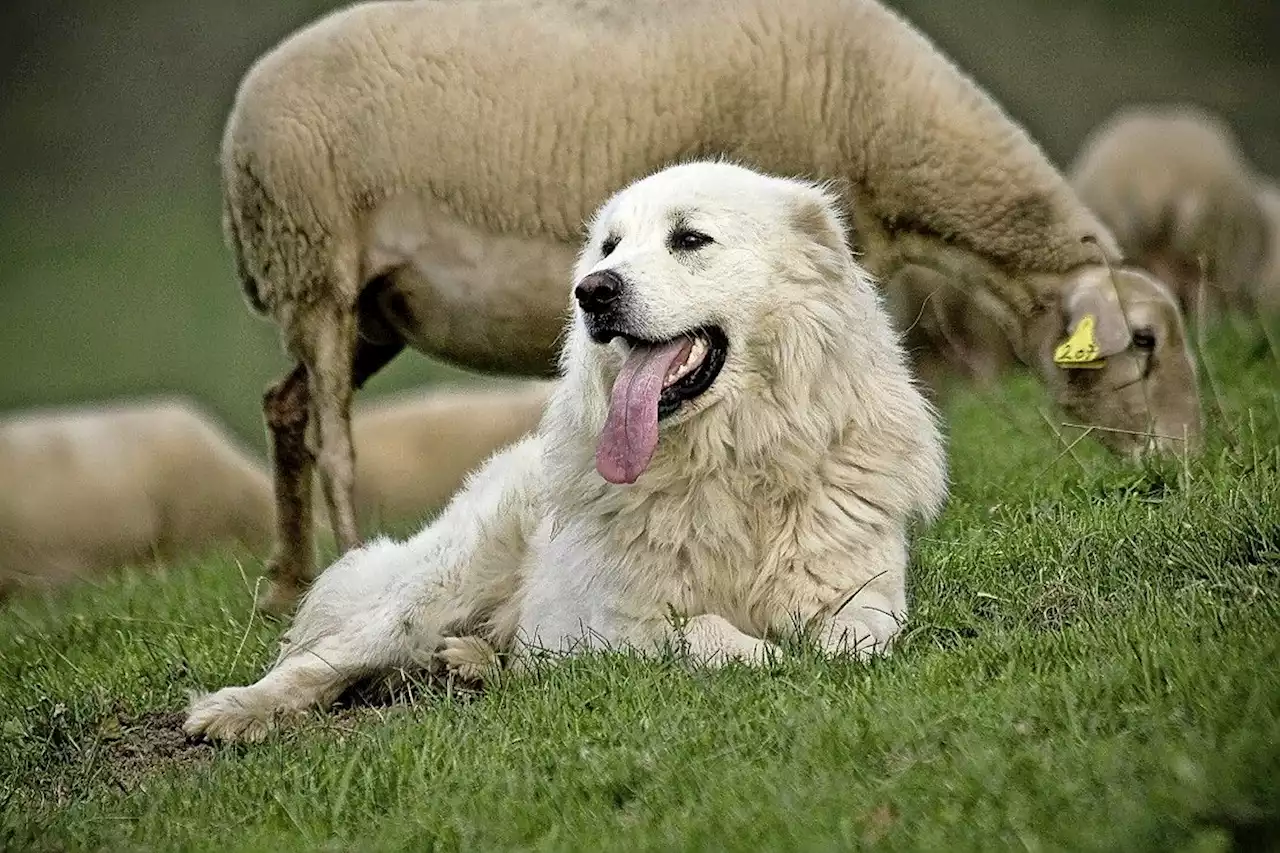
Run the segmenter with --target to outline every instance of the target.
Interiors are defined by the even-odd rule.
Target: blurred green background
[[[251,315],[241,300],[218,222],[217,142],[236,84],[252,60],[297,26],[338,5],[317,0],[224,0],[214,3],[6,0],[0,7],[0,178],[0,412],[30,406],[179,391],[196,397],[259,451],[262,447],[258,404],[262,388],[286,368],[274,326]],[[898,5],[1027,125],[1056,162],[1065,165],[1088,130],[1123,102],[1158,100],[1193,101],[1218,110],[1234,123],[1258,168],[1280,176],[1280,1],[1214,2],[1187,0],[899,0]],[[374,393],[464,376],[409,353],[369,385]]]

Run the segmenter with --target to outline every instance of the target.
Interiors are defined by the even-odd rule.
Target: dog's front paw
[[[437,659],[443,663],[447,673],[463,681],[479,683],[495,680],[500,668],[498,655],[492,645],[482,638],[474,636],[445,637],[442,648],[436,652]]]
[[[826,636],[822,638],[824,647],[829,654],[850,656],[863,661],[880,656],[887,656],[891,653],[897,632],[897,624],[886,625],[884,620],[868,620],[852,618],[827,627]]]
[[[229,687],[210,694],[193,694],[188,707],[188,716],[183,728],[188,736],[205,738],[209,740],[259,742],[274,728],[277,709],[264,701],[254,687]]]
[[[777,647],[766,640],[749,635],[736,628],[723,617],[713,614],[700,614],[690,618],[685,622],[681,638],[684,647],[691,661],[697,664],[714,668],[735,661],[756,665],[768,663],[777,652]]]

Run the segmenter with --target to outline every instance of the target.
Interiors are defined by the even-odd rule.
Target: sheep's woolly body
[[[123,566],[186,557],[214,546],[237,542],[256,550],[266,547],[271,533],[271,490],[267,475],[229,441],[222,429],[190,404],[179,400],[82,409],[35,411],[0,420],[0,481],[10,485],[0,497],[0,586],[51,586]]]
[[[1079,243],[1084,234],[1110,239],[1027,135],[913,28],[872,0],[810,0],[786,8],[765,0],[612,3],[414,2],[366,3],[335,13],[293,35],[247,74],[225,136],[223,158],[231,227],[254,301],[280,314],[308,303],[335,260],[356,247],[334,243],[361,229],[378,206],[401,194],[427,197],[467,225],[491,234],[574,241],[589,213],[616,187],[670,162],[714,152],[775,172],[837,180],[853,204],[870,268],[884,275],[886,242],[901,228],[950,240],[1013,272],[1061,273],[1097,260],[1097,252]],[[376,262],[367,257],[337,259],[376,275]]]
[[[1231,128],[1219,117],[1189,106],[1160,107],[1131,107],[1120,111],[1094,130],[1083,144],[1072,169],[1072,181],[1082,200],[1108,225],[1128,257],[1172,284],[1185,310],[1193,310],[1197,304],[1201,279],[1199,261],[1203,257],[1210,299],[1236,307],[1246,306],[1266,260],[1268,227],[1256,193],[1256,180]]]
[[[29,485],[8,490],[0,502],[0,591],[16,587],[51,587],[131,564],[170,562],[234,542],[260,554],[270,542],[272,515],[270,480],[258,462],[237,447],[218,424],[187,401],[164,400],[134,404],[23,413],[0,420],[0,482]],[[373,404],[355,419],[355,433],[361,465],[356,491],[360,516],[378,521],[416,519],[444,505],[475,468],[494,452],[535,428],[550,390],[545,382],[512,387],[422,394]]]
[[[1018,362],[1016,343],[1023,339],[1018,319],[1004,303],[973,281],[989,276],[989,270],[957,259],[959,265],[940,269],[935,265],[907,264],[896,271],[884,288],[891,312],[904,332],[904,341],[916,372],[926,384],[938,392],[951,377],[961,376],[984,383],[992,382],[1000,373]]]
[[[359,515],[368,522],[418,520],[445,505],[464,482],[467,475],[495,452],[536,428],[550,391],[550,383],[532,382],[485,389],[421,392],[381,401],[353,415],[353,431],[357,461],[355,495]]]

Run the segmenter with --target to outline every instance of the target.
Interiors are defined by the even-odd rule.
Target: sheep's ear
[[[1108,270],[1091,270],[1077,279],[1064,295],[1064,308],[1067,336],[1054,350],[1054,363],[1065,368],[1101,368],[1105,363],[1105,359],[1128,349],[1130,345],[1130,335],[1117,290]]]

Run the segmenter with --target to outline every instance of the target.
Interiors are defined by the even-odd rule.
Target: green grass
[[[912,571],[912,621],[896,656],[869,664],[824,660],[797,648],[768,669],[688,673],[674,662],[601,655],[577,660],[478,696],[423,686],[408,702],[315,715],[257,747],[188,745],[175,730],[187,690],[254,680],[271,660],[278,628],[250,617],[255,561],[220,558],[154,575],[135,572],[49,601],[25,600],[0,613],[0,849],[202,850],[583,849],[1189,850],[1265,849],[1280,842],[1280,386],[1275,357],[1261,340],[1219,332],[1208,365],[1222,385],[1210,445],[1201,458],[1139,468],[1112,461],[1092,447],[1061,458],[1035,384],[1018,377],[989,392],[957,392],[946,406],[953,451],[954,493],[943,519],[919,537]]]

